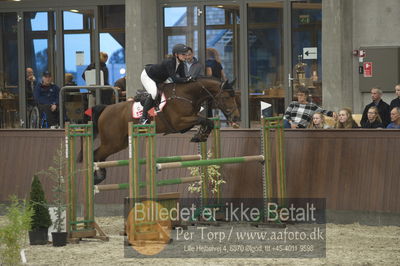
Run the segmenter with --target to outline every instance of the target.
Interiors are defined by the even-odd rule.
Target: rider
[[[187,56],[188,48],[185,44],[176,44],[172,50],[172,57],[167,59],[163,60],[161,64],[147,65],[143,71],[141,75],[141,80],[142,84],[146,90],[149,94],[145,100],[143,108],[143,112],[142,116],[139,121],[139,124],[145,124],[148,120],[148,111],[153,107],[154,103],[157,93],[157,84],[165,82],[170,79],[171,79],[173,83],[186,83],[192,81],[192,77],[185,77],[184,64]]]

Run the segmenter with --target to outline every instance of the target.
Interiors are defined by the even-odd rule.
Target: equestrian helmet
[[[173,47],[172,52],[173,55],[178,54],[186,54],[188,52],[189,48],[184,44],[177,44]]]

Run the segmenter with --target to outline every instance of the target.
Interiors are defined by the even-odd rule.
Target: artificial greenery
[[[20,257],[20,253],[21,249],[26,241],[26,234],[30,229],[32,216],[34,212],[30,205],[25,202],[27,201],[19,201],[15,196],[11,196],[11,205],[6,208],[7,212],[5,216],[7,220],[5,224],[0,227],[0,265],[19,265],[21,262]]]
[[[48,207],[43,188],[38,176],[34,174],[34,178],[32,182],[30,196],[30,203],[34,211],[34,215],[32,216],[32,220],[31,231],[38,231],[44,229],[48,229],[52,223],[49,212]]]
[[[219,165],[208,165],[207,168],[209,184],[211,191],[213,194],[217,192],[219,188],[222,184],[226,183],[226,181],[221,178],[219,178],[221,175],[219,171],[220,167]],[[202,180],[204,180],[205,173],[202,173],[201,168],[202,167],[190,167],[188,168],[192,176],[201,176],[201,180],[193,183],[189,185],[188,190],[190,193],[201,192],[202,182]],[[207,154],[207,159],[211,159],[212,158],[212,154],[209,150]]]

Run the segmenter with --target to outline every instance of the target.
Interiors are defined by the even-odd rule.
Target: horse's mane
[[[215,77],[211,76],[199,76],[195,78],[199,80],[205,79],[212,80],[216,81],[221,82],[221,80]]]

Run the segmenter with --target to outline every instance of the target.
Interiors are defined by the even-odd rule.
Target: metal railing
[[[60,127],[64,129],[64,93],[68,91],[69,90],[74,90],[87,89],[91,93],[95,92],[98,93],[103,90],[113,90],[115,98],[115,103],[119,103],[119,95],[118,91],[115,87],[107,85],[97,85],[93,86],[65,86],[60,89],[59,96],[59,119]],[[99,104],[102,102],[97,102],[94,104]],[[95,98],[99,99],[99,96]],[[81,93],[84,94],[86,93]]]

